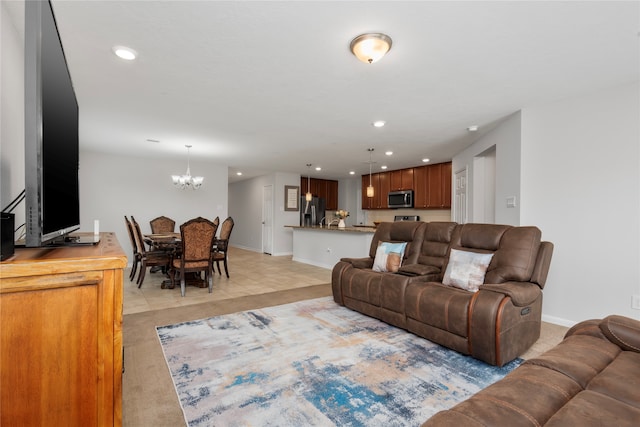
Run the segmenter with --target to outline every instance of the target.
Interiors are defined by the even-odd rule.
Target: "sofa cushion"
[[[533,364],[555,370],[569,377],[583,388],[587,388],[589,382],[613,361],[619,354],[621,350],[618,346],[599,338],[586,335],[573,335],[566,338],[556,346],[537,358],[528,360],[525,364]]]
[[[424,233],[427,223],[418,221],[400,221],[396,222],[386,222],[380,223],[377,227],[372,240],[369,251],[370,258],[374,260],[379,242],[406,242],[407,246],[405,250],[405,263],[416,263],[424,237]]]
[[[450,255],[448,263],[443,280],[443,285],[454,286],[469,291],[474,292],[478,291],[479,286],[483,284],[486,272],[494,253],[477,253],[452,249]]]
[[[587,390],[578,394],[552,417],[545,425],[547,427],[564,427],[569,426],[592,427],[612,426],[621,427],[636,427],[640,418],[640,409],[626,404],[603,394],[597,393]]]
[[[405,309],[407,317],[436,328],[465,338],[468,333],[468,313],[471,300],[475,294],[434,282],[410,282],[407,286],[405,295],[406,303]]]
[[[541,242],[541,231],[536,227],[512,227],[504,231],[500,242],[499,249],[495,252],[494,257],[485,277],[485,283],[502,283],[508,281],[516,281],[527,282],[531,279],[536,263],[538,252]]]
[[[400,243],[384,242],[379,242],[372,269],[377,272],[397,272],[402,263],[407,243],[405,242]]]
[[[617,358],[589,383],[588,388],[589,390],[605,394],[615,399],[635,407],[640,410],[640,353],[625,351],[620,354]]]

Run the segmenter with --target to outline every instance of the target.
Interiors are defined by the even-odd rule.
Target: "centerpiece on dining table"
[[[335,212],[335,216],[339,219],[338,227],[341,228],[345,228],[346,226],[344,219],[349,216],[349,212],[345,210],[340,209]]]

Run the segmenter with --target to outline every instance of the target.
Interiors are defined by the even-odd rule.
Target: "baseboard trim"
[[[570,327],[574,326],[577,322],[571,321],[566,319],[553,316],[545,315],[543,313],[542,317],[542,321],[549,323],[556,324],[561,326]]]

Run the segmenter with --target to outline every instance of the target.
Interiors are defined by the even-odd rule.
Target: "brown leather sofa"
[[[569,330],[562,342],[539,357],[528,360],[504,378],[450,409],[436,414],[424,423],[422,427],[497,426],[538,426],[559,427],[572,426],[589,427],[614,426],[619,427],[640,425],[640,321],[620,316],[612,315],[600,320],[590,320],[579,323]]]
[[[343,258],[332,269],[332,291],[336,303],[379,319],[432,341],[491,364],[501,366],[523,353],[539,338],[541,325],[542,295],[554,246],[549,242],[541,242],[541,231],[535,227],[520,227],[490,224],[457,224],[453,222],[390,222],[380,224],[374,233],[368,258]],[[442,284],[443,279],[452,248],[469,252],[493,254],[482,285],[476,293]],[[396,273],[372,271],[378,242],[408,242],[401,267]]]

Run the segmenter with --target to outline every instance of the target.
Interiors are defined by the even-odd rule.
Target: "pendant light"
[[[312,194],[310,190],[310,178],[311,168],[312,164],[308,164],[305,166],[307,166],[309,170],[308,175],[308,180],[307,191],[305,195],[305,200],[307,201],[311,201],[312,199]]]
[[[369,166],[370,171],[369,176],[370,180],[369,185],[367,188],[367,197],[371,198],[374,197],[374,188],[372,185],[372,174],[371,170],[372,164],[372,153],[374,150],[374,148],[369,148],[368,150],[370,155]]]

